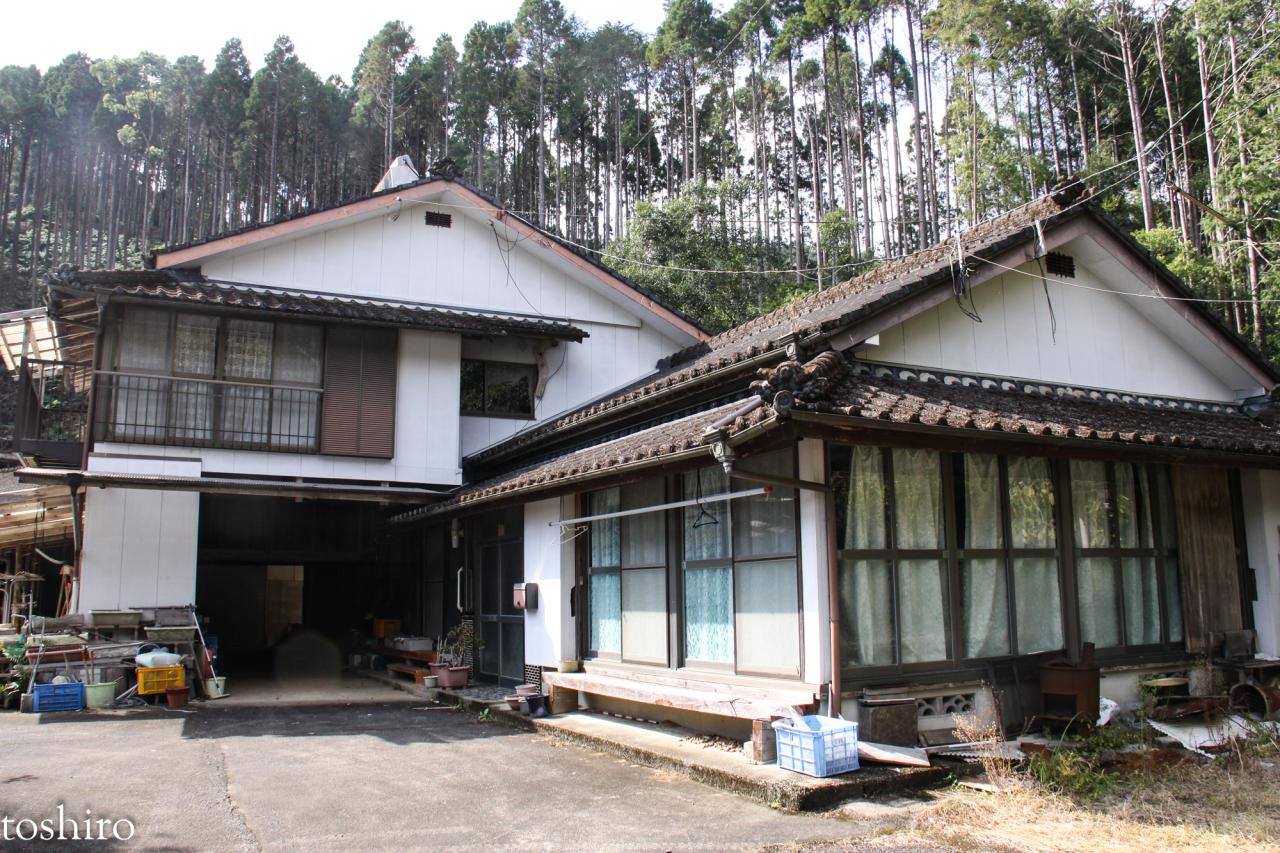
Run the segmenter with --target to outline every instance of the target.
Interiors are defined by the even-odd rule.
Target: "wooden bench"
[[[808,710],[817,704],[816,692],[805,685],[787,687],[724,681],[706,681],[678,673],[662,672],[649,673],[627,670],[592,667],[581,673],[545,672],[542,681],[551,687],[551,713],[561,713],[578,708],[578,693],[584,693],[672,709],[744,719],[768,719],[773,716],[790,714],[793,708]]]
[[[390,673],[396,673],[406,675],[413,681],[420,683],[419,675],[430,675],[430,669],[414,666],[410,664],[394,663],[388,663],[385,669]]]

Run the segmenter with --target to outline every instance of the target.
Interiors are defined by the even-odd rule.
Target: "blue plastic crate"
[[[34,711],[38,713],[57,711],[68,711],[81,710],[84,706],[84,684],[76,682],[59,684],[35,684],[33,691],[34,695],[33,706]]]
[[[816,715],[774,721],[772,725],[776,734],[778,763],[781,768],[817,777],[828,777],[859,769],[857,738],[858,724],[841,719]]]

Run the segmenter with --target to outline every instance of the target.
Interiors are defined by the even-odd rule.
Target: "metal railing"
[[[83,444],[93,375],[91,364],[25,358],[21,366],[15,417],[15,437],[17,441],[79,445]]]
[[[95,435],[98,440],[143,444],[265,450],[277,452],[318,453],[322,388],[107,371],[97,371]]]

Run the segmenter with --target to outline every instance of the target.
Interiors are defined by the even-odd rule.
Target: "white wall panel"
[[[566,636],[572,637],[572,620],[569,615],[569,596],[573,582],[573,562],[564,560],[560,528],[548,524],[561,518],[561,499],[555,498],[524,505],[524,581],[538,583],[538,607],[536,611],[526,611],[524,622],[526,664],[555,667],[559,661],[573,655],[572,644],[566,644]]]
[[[1098,291],[1116,287],[1078,263],[1073,286],[1050,277],[1047,299],[1042,281],[1012,271],[975,287],[973,294],[980,323],[965,315],[952,299],[880,334],[880,344],[859,354],[864,359],[966,372],[973,372],[1143,393],[1216,400],[1235,400],[1231,382],[1219,376],[1140,310],[1135,298]]]

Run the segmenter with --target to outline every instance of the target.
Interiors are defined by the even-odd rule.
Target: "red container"
[[[189,696],[189,690],[186,686],[169,688],[165,691],[167,706],[172,709],[178,709],[187,705]]]

